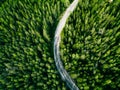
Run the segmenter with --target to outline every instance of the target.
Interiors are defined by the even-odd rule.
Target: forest
[[[55,64],[53,50],[53,46],[55,31],[58,23],[67,7],[71,4],[73,0],[1,0],[0,3],[0,90],[69,90],[69,88],[66,84],[61,78]],[[119,90],[120,86],[120,0],[114,0],[110,2],[109,0],[79,0],[78,6],[76,8],[70,16],[67,21],[63,30],[61,34],[60,51],[60,56],[64,67],[79,88],[81,90]]]

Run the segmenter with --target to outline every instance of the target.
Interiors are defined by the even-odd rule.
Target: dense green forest
[[[70,90],[62,80],[56,68],[54,60],[53,51],[53,41],[55,30],[59,21],[67,7],[68,7],[73,0],[2,0],[0,3],[0,89],[3,90]],[[111,3],[106,0],[79,0],[79,3],[76,9],[70,16],[68,19],[64,29],[61,35],[60,53],[63,64],[65,68],[74,80],[78,87],[82,90],[103,90],[107,89],[114,90],[119,90],[120,86],[120,0],[114,0]]]

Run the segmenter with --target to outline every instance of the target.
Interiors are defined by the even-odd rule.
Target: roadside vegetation
[[[0,89],[13,90],[17,89],[32,90],[36,89],[45,90],[68,90],[65,83],[62,80],[56,68],[53,55],[53,39],[55,30],[59,20],[65,10],[72,1],[66,0],[67,1],[61,0],[5,0],[2,4],[0,1]],[[120,27],[120,1],[116,0],[110,3],[106,0],[80,0],[79,4],[73,14],[69,18],[61,35],[62,41],[61,39],[60,51],[62,61],[65,68],[81,90],[86,90],[90,89],[94,90],[111,89],[111,90],[120,88]]]
[[[120,9],[119,11],[120,6],[120,2],[116,1],[111,3],[105,2],[101,0],[97,1],[98,0],[93,0],[89,1],[85,0],[83,1],[81,0],[77,8],[74,12],[70,17],[62,33],[61,38],[62,36],[61,45],[61,54],[62,62],[64,62],[64,66],[76,83],[81,90],[89,90],[87,89],[96,90],[102,90],[109,89],[111,90],[120,88],[120,37]]]

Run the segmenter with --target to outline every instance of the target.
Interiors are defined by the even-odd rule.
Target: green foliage
[[[55,28],[61,14],[65,9],[64,7],[68,7],[65,4],[60,1],[50,0],[45,1],[43,0],[8,0],[2,4],[1,3],[0,11],[1,9],[0,18],[0,89],[14,90],[15,89],[32,90],[37,89],[44,90],[53,89],[62,88],[66,90],[64,82],[61,80],[58,72],[56,69],[53,57],[52,47]]]
[[[88,89],[95,90],[100,90],[109,89],[111,90],[120,88],[119,84],[120,82],[120,52],[120,10],[117,8],[120,8],[120,4],[119,0],[114,1],[111,3],[106,2],[108,1],[96,0],[80,0],[79,4],[75,11],[74,12],[69,18],[65,27],[61,35],[62,39],[61,45],[61,54],[62,62],[64,62],[64,65],[66,69],[79,87],[80,89],[85,90],[90,90]]]
[[[65,84],[61,79],[54,62],[53,53],[53,39],[56,26],[62,14],[66,8],[73,0],[58,0],[60,1],[54,0],[6,0],[4,3],[0,4],[0,12],[1,10],[0,17],[0,89],[5,89],[10,90],[19,89],[32,90],[36,89],[45,90],[66,90],[68,89]],[[120,4],[119,0],[113,1],[112,3],[108,3],[108,1],[100,0],[79,0],[79,4],[74,13],[70,16],[62,34],[61,33],[62,38],[61,47],[61,57],[64,65],[66,69],[74,80],[80,89],[87,90],[91,89],[94,90],[111,89],[115,89],[120,88],[120,76],[119,78],[120,72],[120,40],[119,42],[120,36]]]

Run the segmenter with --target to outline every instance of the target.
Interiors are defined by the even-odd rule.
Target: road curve
[[[78,3],[78,0],[74,0],[66,10],[64,13],[63,17],[61,18],[58,24],[55,32],[54,41],[54,45],[53,49],[54,53],[54,58],[57,69],[59,72],[61,76],[63,81],[65,81],[68,87],[72,90],[79,90],[79,89],[74,82],[70,76],[64,68],[60,58],[60,53],[59,48],[61,39],[60,35],[65,25],[67,19],[70,15],[75,9]]]

